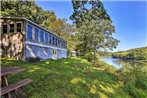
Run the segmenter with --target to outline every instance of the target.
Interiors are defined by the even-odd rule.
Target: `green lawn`
[[[110,72],[106,71],[104,67],[96,67],[92,66],[92,64],[85,60],[80,58],[72,58],[56,60],[48,60],[35,63],[31,63],[19,61],[15,60],[16,59],[1,58],[2,62],[2,66],[14,66],[21,67],[26,69],[26,71],[15,74],[8,77],[10,83],[16,82],[20,80],[25,78],[29,78],[33,79],[33,82],[25,87],[23,91],[25,95],[27,95],[31,98],[130,98],[130,97],[123,89],[123,85],[119,80],[118,82],[117,77]]]

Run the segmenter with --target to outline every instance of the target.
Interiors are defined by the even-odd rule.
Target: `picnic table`
[[[27,84],[32,82],[32,80],[30,79],[24,79],[16,83],[10,84],[9,86],[7,76],[11,74],[14,74],[25,70],[26,69],[15,67],[4,67],[2,68],[1,69],[1,87],[0,96],[4,95],[5,97],[6,98],[11,98],[10,93],[12,91],[14,91],[23,86],[27,85]]]

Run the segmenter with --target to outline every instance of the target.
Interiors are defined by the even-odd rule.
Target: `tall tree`
[[[96,51],[101,48],[106,49],[111,49],[115,48],[119,41],[112,37],[112,33],[116,32],[115,31],[115,29],[113,25],[109,15],[107,13],[101,1],[97,0],[93,0],[89,1],[88,0],[84,1],[80,0],[81,1],[72,0],[73,7],[74,11],[70,18],[72,19],[74,24],[76,25],[76,29],[79,42],[77,45],[77,49],[78,49],[81,55],[84,55],[89,52],[93,52],[93,62],[95,65],[95,59]]]
[[[23,17],[33,21],[34,22],[41,25],[42,26],[46,28],[48,28],[47,25],[49,25],[52,21],[56,20],[56,17],[54,12],[50,11],[44,11],[42,8],[35,4],[35,1],[29,1],[25,0],[23,1],[19,0],[11,1],[7,0],[9,1],[5,0],[7,1],[1,1],[1,15],[5,17]]]

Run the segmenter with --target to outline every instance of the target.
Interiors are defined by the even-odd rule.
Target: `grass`
[[[5,58],[1,58],[2,62],[2,67],[11,66],[24,68],[27,70],[26,71],[11,75],[8,78],[9,83],[17,82],[18,81],[25,78],[29,78],[33,79],[33,82],[25,87],[23,93],[29,97],[26,98],[132,98],[124,91],[122,82],[118,81],[117,77],[110,71],[106,71],[104,67],[99,67],[91,66],[93,65],[89,62],[83,59],[79,58],[71,58],[56,60],[57,61],[51,60],[47,60],[34,63],[25,62],[16,60],[15,59]]]

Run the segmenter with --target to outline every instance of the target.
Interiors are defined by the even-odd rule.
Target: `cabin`
[[[54,59],[67,58],[67,41],[60,37],[56,35],[50,31],[31,21],[25,18],[19,17],[1,17],[0,20],[1,39],[0,43],[1,47],[0,51],[1,53],[0,55],[3,56],[12,57],[17,59],[26,60],[29,58],[38,58],[42,60],[49,59]]]

